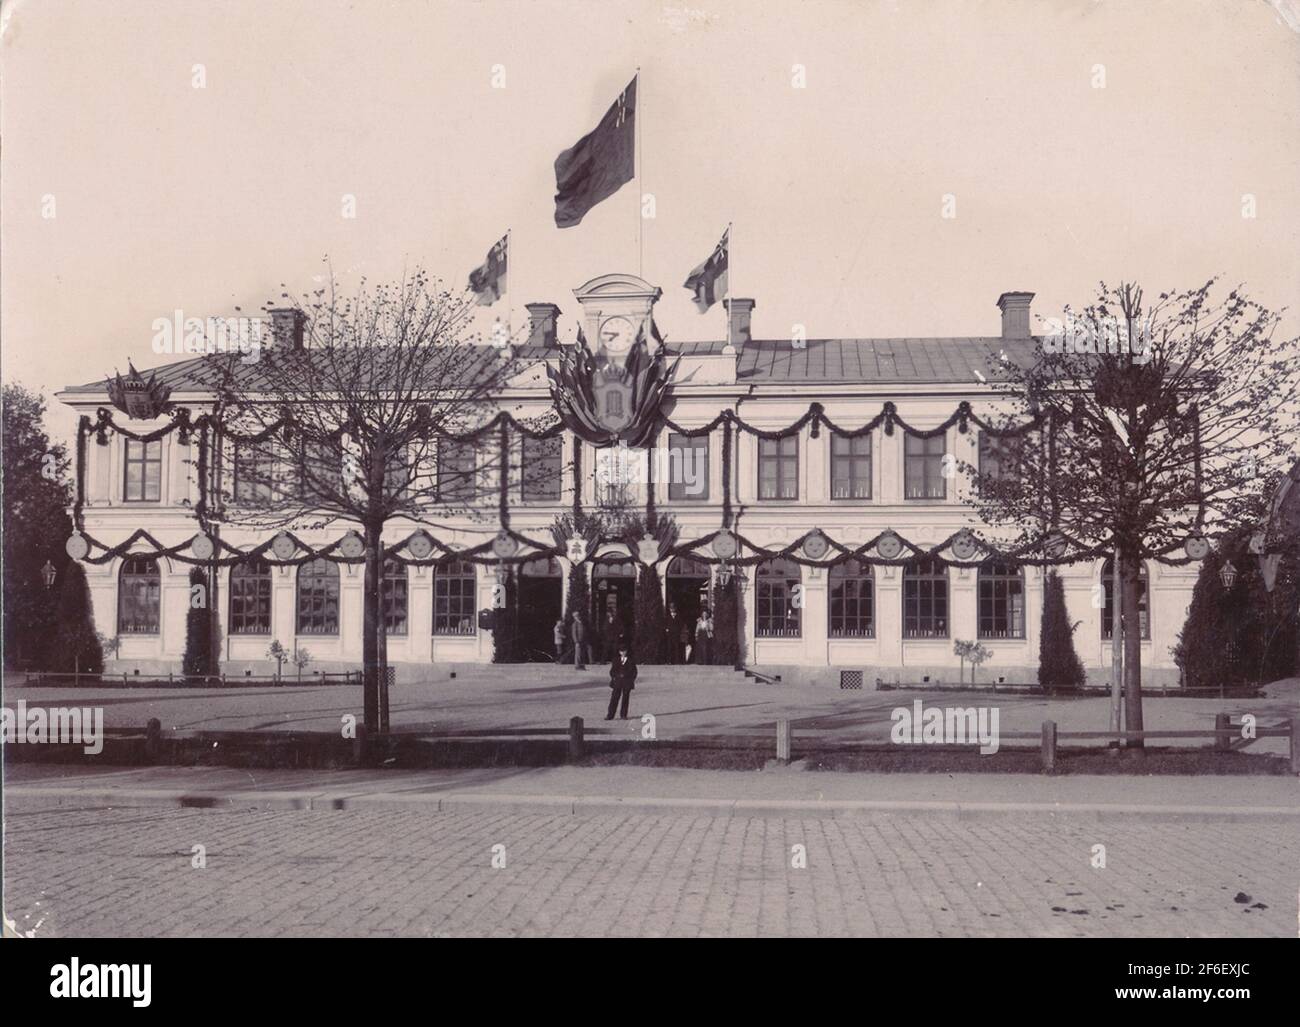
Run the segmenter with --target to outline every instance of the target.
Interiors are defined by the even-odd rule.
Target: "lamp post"
[[[1230,560],[1225,560],[1220,569],[1219,576],[1225,592],[1231,590],[1236,581],[1238,572]],[[1236,646],[1234,641],[1230,640],[1227,644],[1226,649],[1230,673],[1235,664]],[[1221,676],[1220,699],[1224,698],[1225,692],[1225,682]]]

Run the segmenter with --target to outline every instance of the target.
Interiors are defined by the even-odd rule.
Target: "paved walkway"
[[[1294,779],[1005,778],[999,775],[836,775],[788,770],[753,773],[616,768],[422,773],[150,770],[85,772],[23,766],[6,776],[6,909],[17,930],[38,935],[779,936],[1294,936],[1300,869],[1300,828]],[[344,808],[283,809],[283,798],[294,796],[352,796]],[[210,797],[211,808],[180,807],[163,792]],[[193,866],[200,845],[207,866]]]
[[[829,738],[888,742],[892,711],[920,699],[928,704],[966,707],[984,705],[998,708],[1000,732],[1039,732],[1044,719],[1056,720],[1059,731],[1104,730],[1110,725],[1107,698],[1062,700],[981,692],[851,691],[782,684],[760,684],[729,671],[706,667],[705,672],[658,667],[644,668],[632,697],[633,719],[607,728],[602,720],[608,699],[607,675],[602,667],[585,673],[547,665],[475,669],[453,679],[394,686],[390,716],[395,730],[446,733],[473,731],[563,731],[573,715],[583,716],[592,734],[640,731],[642,713],[655,714],[657,738],[666,740],[704,734],[770,730],[775,719],[791,718],[800,731],[815,731]],[[166,730],[282,730],[338,732],[344,715],[360,716],[361,690],[356,686],[168,690],[162,689],[15,687],[11,681],[4,695],[4,704],[103,706],[107,726],[140,727],[157,716]],[[1144,702],[1146,725],[1151,730],[1213,729],[1216,712],[1254,713],[1263,727],[1300,716],[1300,678],[1270,685],[1267,699],[1229,700],[1149,697]],[[1256,740],[1247,751],[1280,754],[1288,751],[1285,737]],[[1207,740],[1161,740],[1159,744],[1207,745]]]

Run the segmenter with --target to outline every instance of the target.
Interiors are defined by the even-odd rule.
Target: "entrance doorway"
[[[594,659],[610,663],[620,638],[630,641],[633,636],[635,623],[634,606],[636,575],[636,565],[632,560],[625,559],[616,561],[596,562],[592,572],[592,618]]]
[[[553,633],[555,623],[562,617],[563,591],[562,571],[557,559],[553,558],[536,558],[521,565],[518,578],[518,636],[519,658],[525,662],[554,662],[556,658]]]
[[[688,647],[694,645],[696,623],[703,605],[707,602],[710,573],[707,565],[688,557],[680,556],[671,561],[666,572],[666,610],[672,625],[672,639],[671,660],[675,663],[684,663]]]

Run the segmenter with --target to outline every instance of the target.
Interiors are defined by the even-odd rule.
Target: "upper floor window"
[[[161,501],[162,454],[162,440],[144,441],[127,439],[125,445],[124,500],[129,501]]]
[[[408,571],[406,565],[396,560],[388,559],[383,564],[382,595],[386,634],[402,636],[408,634]]]
[[[996,436],[982,430],[979,435],[979,474],[996,481],[1015,481],[1018,477],[1022,440],[1020,436]]]
[[[1104,605],[1101,628],[1102,639],[1111,640],[1113,636],[1115,586],[1114,557],[1105,560],[1102,572],[1102,580],[1104,592]],[[1139,617],[1140,637],[1144,640],[1150,640],[1150,621],[1148,605],[1148,576],[1145,564],[1140,567],[1139,594]]]
[[[800,567],[796,562],[775,558],[758,565],[756,572],[756,635],[761,638],[800,637],[801,631],[802,589]]]
[[[709,436],[689,436],[679,433],[669,433],[669,474],[668,495],[669,501],[707,501],[709,497]]]
[[[558,502],[561,496],[562,442],[561,437],[535,439],[524,435],[522,447],[522,496],[525,501],[548,502]]]
[[[829,635],[833,638],[874,638],[874,613],[873,578],[870,566],[855,559],[833,566],[829,573]]]
[[[904,440],[904,460],[905,499],[942,499],[946,497],[946,483],[943,472],[946,440],[943,432],[929,438],[907,433]]]
[[[1020,568],[1003,563],[989,563],[978,569],[978,634],[980,638],[1025,639],[1025,592],[1023,572]]]
[[[949,630],[948,595],[948,575],[946,565],[937,560],[919,560],[904,567],[903,586],[904,638],[947,638]]]
[[[339,572],[337,564],[322,557],[299,566],[297,578],[297,633],[301,635],[336,635],[339,631]]]
[[[477,471],[476,450],[473,442],[444,439],[439,443],[437,451],[437,499],[443,502],[470,502],[474,498]]]
[[[233,566],[230,573],[229,628],[231,634],[270,635],[272,626],[272,575],[270,566],[261,557]]]
[[[143,557],[130,557],[124,561],[119,573],[118,606],[118,634],[158,634],[160,629],[160,571],[156,560]]]
[[[798,436],[792,435],[776,439],[758,439],[759,467],[759,499],[798,499]]]
[[[263,505],[270,502],[274,493],[273,485],[276,463],[273,451],[267,446],[254,443],[237,443],[234,458],[234,490],[236,503],[251,505]]]
[[[847,436],[831,434],[831,475],[833,499],[870,499],[872,492],[872,446],[870,434]]]
[[[318,500],[329,501],[341,496],[343,491],[342,468],[342,448],[337,442],[321,441],[308,441],[302,447],[300,459],[300,497],[307,501]]]

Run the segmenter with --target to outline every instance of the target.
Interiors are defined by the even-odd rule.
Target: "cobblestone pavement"
[[[50,809],[34,797],[10,797],[6,804],[6,918],[36,936],[340,935],[489,936],[993,936],[997,935],[1106,936],[1295,935],[1300,836],[1293,823],[1259,820],[1099,820],[1030,812],[963,818],[924,813],[762,817],[645,810],[584,815],[489,807],[284,811],[72,805]],[[1105,845],[1106,868],[1091,867],[1094,845]],[[192,867],[198,845],[204,846],[206,868]]]

